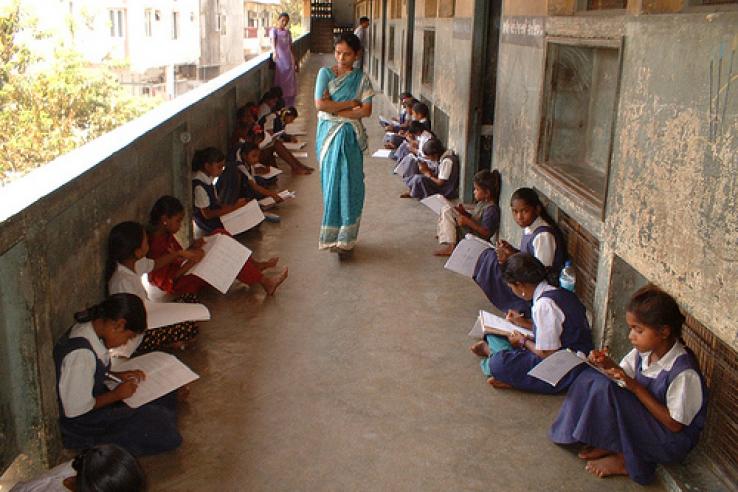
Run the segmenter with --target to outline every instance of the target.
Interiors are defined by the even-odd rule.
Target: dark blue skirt
[[[483,291],[492,304],[504,313],[511,309],[522,313],[528,318],[530,318],[531,306],[530,302],[524,300],[515,295],[502,278],[502,269],[494,249],[486,249],[480,256],[476,265],[473,278]]]

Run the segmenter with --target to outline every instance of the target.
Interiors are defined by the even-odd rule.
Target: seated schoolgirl
[[[413,99],[410,111],[410,122],[415,121],[419,121],[426,130],[431,130],[431,126],[429,118],[429,109],[426,104]],[[405,141],[405,130],[401,130],[397,133],[392,133],[386,134],[384,140],[385,148],[392,149],[398,148]]]
[[[400,110],[398,116],[392,117],[390,123],[381,125],[387,133],[395,133],[407,127],[407,123],[411,121],[410,112],[413,104],[417,102],[409,92],[404,92],[399,95],[400,103]]]
[[[294,107],[286,107],[274,113],[275,116],[272,122],[271,130],[272,134],[284,131],[287,125],[292,124],[297,119],[298,115],[297,109]],[[281,134],[278,138],[280,141],[289,142],[297,142],[297,138],[286,133],[286,132]]]
[[[452,150],[446,150],[439,139],[431,139],[425,143],[422,149],[427,159],[416,159],[417,173],[407,172],[407,177],[403,179],[409,190],[400,195],[401,198],[411,198],[422,199],[431,195],[440,194],[447,198],[456,198],[458,194],[459,170],[459,158]]]
[[[171,252],[183,251],[182,247],[175,235],[179,230],[184,219],[184,208],[182,204],[177,198],[170,196],[163,196],[157,200],[150,212],[150,228],[148,257],[154,260],[165,256]],[[204,280],[187,272],[196,264],[195,260],[181,259],[155,269],[148,273],[149,282],[165,292],[177,295],[197,295],[207,284]],[[241,271],[237,277],[241,282],[249,284],[254,283],[254,267],[260,271],[275,267],[279,262],[279,257],[274,257],[264,262],[259,262],[251,259],[245,263]],[[198,252],[201,256],[204,239],[198,239],[186,251]]]
[[[256,123],[258,111],[258,106],[253,102],[248,102],[237,109],[236,114],[235,128],[234,133],[229,141],[229,148],[243,142],[253,127]]]
[[[602,368],[613,378],[624,382],[625,388],[618,387],[609,378],[590,368],[581,372],[570,388],[560,411],[549,432],[550,439],[557,444],[584,444],[578,456],[587,461],[586,469],[595,476],[626,475],[641,485],[653,480],[656,465],[681,462],[696,444],[706,419],[707,392],[697,362],[691,352],[680,339],[684,319],[675,300],[663,291],[651,285],[638,290],[630,300],[626,312],[630,341],[634,348],[617,364],[602,351],[592,351],[590,361]]]
[[[524,313],[527,317],[530,312],[530,302],[521,299],[513,293],[502,278],[502,266],[510,256],[520,251],[528,253],[537,258],[548,270],[550,283],[557,284],[560,271],[566,258],[565,242],[555,223],[549,216],[535,191],[529,188],[520,188],[512,194],[510,204],[514,220],[524,230],[518,250],[502,239],[498,241],[495,249],[488,249],[481,254],[475,267],[474,280],[484,292],[492,304],[502,311],[513,310]]]
[[[114,226],[109,233],[106,269],[107,290],[109,294],[127,293],[136,295],[143,301],[150,301],[140,276],[157,268],[161,268],[178,261],[199,261],[202,257],[202,251],[170,251],[155,260],[145,258],[148,251],[148,241],[146,231],[141,224],[134,222],[123,222]],[[188,343],[194,339],[200,331],[193,321],[184,322],[145,331],[136,352],[141,353],[164,348],[184,349]],[[177,302],[197,302],[191,297],[183,296],[176,299]]]
[[[390,157],[400,163],[395,173],[403,175],[403,169],[407,166],[401,162],[409,156],[416,160],[418,156],[425,157],[425,155],[422,151],[424,144],[436,136],[430,130],[426,129],[424,125],[418,121],[412,121],[405,133],[405,141],[395,150],[391,153]]]
[[[279,95],[274,89],[276,88],[272,88],[264,94],[260,100],[258,105],[257,122],[261,121],[264,118],[271,113],[275,112],[279,99]]]
[[[80,492],[143,492],[146,488],[146,481],[144,473],[140,465],[132,455],[124,449],[114,444],[102,444],[84,450],[72,460],[63,463],[53,468],[35,479],[17,484],[12,488],[10,492],[53,492],[66,490]]]
[[[131,408],[121,401],[135,394],[139,382],[147,376],[141,371],[111,372],[109,349],[124,345],[147,328],[146,313],[142,300],[137,295],[121,293],[111,295],[101,303],[75,314],[76,323],[63,335],[54,347],[59,403],[59,420],[64,448],[82,449],[101,444],[114,444],[122,447],[135,456],[159,453],[177,448],[182,440],[176,425],[176,391],[136,408]],[[110,391],[105,383],[110,375],[123,381]]]
[[[546,269],[540,261],[526,253],[517,253],[509,258],[503,268],[503,279],[517,296],[533,303],[532,320],[527,320],[514,311],[507,312],[508,320],[535,333],[534,341],[517,332],[508,336],[509,349],[499,343],[501,337],[489,335],[471,347],[472,352],[484,358],[480,364],[491,385],[499,389],[512,388],[535,393],[554,394],[566,390],[576,377],[581,368],[575,368],[554,386],[526,374],[546,357],[561,349],[570,349],[575,352],[589,353],[593,349],[590,326],[586,316],[586,309],[573,292],[552,286],[546,282]]]
[[[449,256],[453,251],[459,238],[471,233],[487,241],[493,240],[497,235],[500,222],[499,196],[500,192],[500,173],[496,170],[491,171],[484,169],[475,174],[473,181],[473,194],[476,204],[470,212],[462,203],[455,207],[449,204],[443,207],[438,219],[437,236],[441,247],[433,253],[437,256]]]
[[[234,162],[228,164],[216,184],[216,190],[220,199],[221,203],[228,204],[236,202],[239,198],[254,199],[260,199],[271,196],[276,202],[282,202],[278,192],[266,187],[271,183],[265,180],[261,180],[256,170],[260,160],[261,152],[257,144],[246,141],[241,145],[236,153],[236,158]]]
[[[197,226],[205,235],[220,234],[228,234],[219,218],[245,205],[249,200],[242,197],[237,199],[231,204],[222,204],[212,180],[222,175],[225,164],[225,156],[217,149],[211,147],[196,151],[192,161],[193,179],[193,203],[194,207],[193,220]],[[277,265],[271,260],[264,262],[257,262],[250,257],[244,265],[237,278],[246,285],[260,284],[268,295],[273,295],[279,285],[286,279],[288,272],[286,267],[278,276],[268,277],[263,274],[262,270]]]

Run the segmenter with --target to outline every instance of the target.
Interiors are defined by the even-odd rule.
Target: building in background
[[[200,28],[199,32],[201,51],[198,63],[198,78],[202,80],[209,80],[243,63],[244,57],[243,37],[244,33],[244,9],[243,0],[200,0],[199,10],[200,14]]]
[[[269,30],[273,25],[276,13],[280,6],[280,0],[244,0],[244,22],[245,20],[243,45],[244,53],[244,59],[248,60],[260,54],[270,50]]]

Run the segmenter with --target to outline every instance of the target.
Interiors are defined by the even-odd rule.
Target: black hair
[[[359,20],[360,23],[367,22],[371,21],[370,20],[368,17],[364,16],[362,16]]]
[[[264,104],[267,100],[272,99],[278,99],[281,97],[273,91],[274,87],[263,94],[262,98],[260,99],[259,104]]]
[[[293,106],[289,106],[291,107],[284,108],[281,112],[280,117],[283,118],[287,116],[293,116],[291,117],[296,118],[298,117],[298,113],[297,109]]]
[[[425,103],[421,102],[417,102],[413,105],[412,109],[414,113],[417,113],[427,118],[429,117],[429,108]]]
[[[283,17],[288,17],[286,18],[290,19],[290,15],[286,12],[281,12],[278,17],[278,19],[281,19]]]
[[[492,202],[496,205],[499,205],[499,201],[501,186],[501,176],[498,170],[493,170],[483,169],[475,174],[472,182],[478,186],[478,187],[488,191],[490,193]]]
[[[681,340],[682,329],[685,319],[675,299],[671,296],[654,285],[650,284],[641,288],[633,294],[625,310],[631,313],[637,318],[639,322],[652,328],[657,331],[661,330],[663,326],[669,326],[672,337]]]
[[[505,282],[509,284],[520,283],[537,285],[541,282],[547,280],[547,269],[537,258],[527,253],[516,253],[508,258],[506,262],[502,265],[502,277]]]
[[[422,151],[426,156],[435,155],[442,156],[446,150],[443,144],[440,140],[436,138],[432,138],[426,142],[423,146]]]
[[[409,123],[407,130],[410,133],[414,135],[418,135],[422,134],[425,129],[426,131],[426,128],[424,124],[419,122],[419,121],[414,120]]]
[[[207,163],[220,162],[226,159],[222,151],[214,147],[207,147],[207,148],[196,150],[193,156],[192,163],[192,171],[201,171]]]
[[[239,148],[240,152],[241,159],[245,162],[246,155],[250,152],[256,149],[258,150],[259,149],[259,145],[253,142],[248,141],[241,144],[240,149]]]
[[[408,98],[414,99],[411,93],[409,92],[404,92],[400,93],[399,97],[401,101]]]
[[[177,198],[169,195],[164,195],[157,200],[150,211],[149,218],[149,223],[151,226],[155,226],[159,225],[163,217],[172,217],[184,212],[184,206]]]
[[[511,197],[510,204],[511,208],[513,201],[520,200],[529,206],[540,209],[539,215],[540,217],[559,233],[560,233],[557,224],[548,213],[535,190],[525,187],[516,190]]]
[[[144,473],[141,467],[134,457],[126,450],[114,444],[103,444],[84,450],[76,456],[72,463],[72,467],[77,472],[74,489],[78,492],[143,492],[146,488],[146,481]]]
[[[130,259],[134,256],[136,249],[140,248],[145,236],[145,228],[139,223],[131,221],[127,221],[115,225],[109,233],[108,240],[108,253],[106,262],[105,279],[109,281],[116,269],[118,263]]]
[[[362,45],[360,40],[354,33],[350,32],[342,32],[338,37],[333,46],[338,46],[339,44],[344,43],[356,53],[362,50]]]
[[[247,103],[237,109],[236,113],[236,117],[237,121],[243,119],[243,117],[247,115],[255,105],[255,103],[253,102],[247,102]]]
[[[84,323],[93,321],[98,319],[107,320],[115,320],[124,319],[126,323],[125,328],[135,333],[143,333],[147,327],[147,317],[145,308],[143,302],[137,295],[128,293],[118,293],[108,296],[105,300],[98,304],[87,308],[74,314],[75,321],[79,323]]]

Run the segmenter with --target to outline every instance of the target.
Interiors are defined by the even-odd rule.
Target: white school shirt
[[[544,266],[549,267],[553,264],[556,250],[556,244],[554,235],[549,232],[544,232],[539,234],[533,239],[532,243],[534,250],[534,255]],[[539,216],[532,224],[524,228],[523,233],[526,234],[531,234],[538,228],[542,226],[551,226]]]
[[[561,342],[560,338],[563,331],[563,324],[565,320],[565,315],[558,305],[551,299],[547,297],[540,297],[545,292],[557,289],[544,281],[535,288],[532,299],[532,304],[531,315],[535,328],[535,348],[538,350],[557,350],[561,348]]]
[[[55,467],[47,471],[41,475],[29,481],[17,483],[9,492],[70,492],[63,484],[63,481],[67,478],[76,476],[76,472],[72,466],[72,459]]]
[[[257,120],[261,119],[263,116],[268,115],[268,114],[273,112],[272,108],[267,104],[263,103],[259,106]]]
[[[59,395],[65,416],[71,418],[82,415],[92,410],[95,404],[95,399],[92,394],[96,367],[96,358],[106,365],[110,362],[110,356],[107,348],[95,332],[91,322],[75,324],[70,331],[69,338],[83,337],[89,341],[94,353],[86,349],[77,349],[66,355],[62,361],[58,386]]]
[[[438,173],[437,178],[443,180],[448,180],[452,174],[453,168],[453,160],[449,158],[443,158],[440,162],[438,168]]]
[[[702,386],[699,374],[693,369],[687,369],[678,374],[668,387],[666,395],[666,405],[672,419],[685,425],[689,425],[700,410],[703,402]],[[685,354],[686,350],[680,342],[676,341],[670,350],[659,360],[649,365],[649,359],[651,352],[640,353],[641,359],[641,374],[646,377],[654,379],[664,370],[670,370],[677,358]],[[637,349],[633,349],[621,360],[620,365],[629,377],[634,378],[636,373],[636,361]]]
[[[134,271],[118,262],[116,269],[108,283],[108,290],[110,294],[123,293],[135,294],[143,301],[148,301],[148,296],[141,278],[143,275],[153,271],[155,265],[155,261],[147,257],[143,257],[134,263]]]
[[[194,188],[194,206],[200,209],[207,208],[210,206],[210,200],[208,194],[202,186],[198,185]],[[198,171],[193,175],[193,180],[197,179],[198,180],[208,185],[213,185],[213,178],[207,175],[202,171]]]

